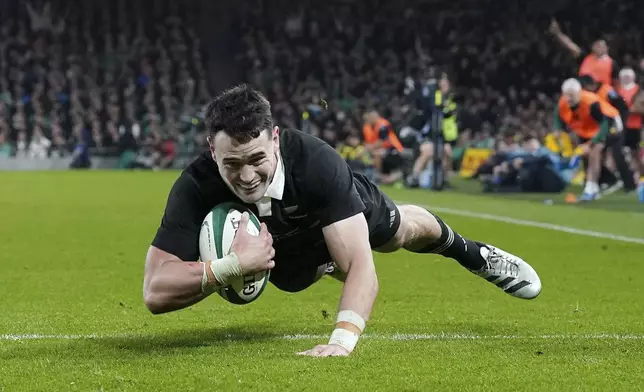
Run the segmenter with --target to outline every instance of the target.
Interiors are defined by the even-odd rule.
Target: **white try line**
[[[556,334],[534,335],[484,335],[461,333],[410,334],[397,333],[391,334],[379,334],[364,334],[361,339],[388,341],[449,341],[472,340],[644,340],[644,335],[634,334],[614,334],[604,333],[582,334]],[[0,336],[0,341],[24,341],[35,340],[40,341],[73,340],[129,339],[154,338],[154,335],[118,334],[111,335],[89,334],[4,334]],[[246,334],[230,334],[209,338],[204,336],[204,341],[233,341],[256,340],[313,340],[328,339],[328,335],[318,334],[302,334],[269,336]]]
[[[440,207],[416,204],[421,207],[432,211],[468,217],[512,224],[523,226],[534,227],[573,234],[619,241],[640,244],[644,244],[644,238],[632,237],[603,232],[580,229],[567,226],[548,223],[514,218],[500,215],[482,213],[445,207]],[[414,204],[416,203],[402,202],[396,201],[396,203],[405,204]]]

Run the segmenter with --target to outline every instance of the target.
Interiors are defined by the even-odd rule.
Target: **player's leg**
[[[581,196],[579,200],[584,201],[588,201],[598,199],[600,190],[599,184],[599,180],[601,172],[604,146],[602,143],[591,145],[589,139],[580,139],[580,143],[591,146],[584,157],[584,165],[586,169],[586,176],[585,185]]]
[[[641,159],[640,154],[640,147],[642,131],[637,129],[625,129],[624,134],[624,145],[630,149],[631,167],[635,174],[633,178],[637,180],[638,193],[638,197],[641,202],[644,202],[644,164]]]
[[[450,142],[445,142],[444,147],[444,158],[443,162],[444,166],[444,174],[447,184],[452,174],[453,160],[452,161],[453,153],[453,147],[456,143],[454,141]]]
[[[531,266],[518,257],[486,243],[471,240],[460,235],[447,225],[442,219],[423,208],[412,205],[402,205],[397,208],[400,218],[399,225],[394,235],[387,243],[374,249],[381,252],[392,252],[402,248],[417,253],[432,253],[456,260],[460,264],[468,270],[494,284],[509,294],[520,298],[529,299],[535,298],[541,292],[541,283],[537,274]]]
[[[434,146],[432,142],[428,141],[425,141],[420,144],[419,149],[419,154],[414,163],[411,176],[408,180],[408,185],[416,187],[419,185],[419,179],[420,175],[427,166],[428,162],[432,159]]]
[[[541,283],[535,271],[520,258],[487,244],[473,241],[463,237],[453,230],[438,217],[423,208],[412,205],[403,205],[399,207],[386,195],[362,175],[354,175],[356,188],[360,194],[366,207],[365,214],[369,228],[371,248],[377,251],[386,253],[396,251],[403,248],[416,253],[433,253],[454,259],[473,273],[484,278],[514,296],[527,299],[536,297],[541,289]]]
[[[610,154],[623,185],[624,190],[628,192],[634,190],[636,186],[633,173],[627,162],[623,149],[625,136],[624,131],[609,135],[607,142],[610,150]]]

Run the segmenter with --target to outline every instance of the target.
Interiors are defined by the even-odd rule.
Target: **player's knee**
[[[401,222],[395,236],[381,249],[379,247],[378,251],[383,252],[392,252],[402,248],[406,248],[418,238],[422,238],[431,237],[435,228],[432,222],[435,222],[433,215],[425,209],[414,205],[403,205],[398,207],[400,212]]]
[[[423,156],[430,156],[432,155],[433,145],[430,143],[423,143],[420,147],[420,155]]]

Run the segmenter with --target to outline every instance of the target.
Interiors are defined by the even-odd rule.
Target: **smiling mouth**
[[[260,181],[252,186],[238,185],[244,192],[251,192],[255,190],[260,185]]]

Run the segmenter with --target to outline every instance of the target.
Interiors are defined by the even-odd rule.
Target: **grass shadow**
[[[251,328],[240,327],[214,328],[188,328],[159,333],[155,332],[148,334],[143,333],[134,335],[117,336],[91,340],[92,343],[107,348],[113,348],[121,350],[143,352],[158,352],[166,350],[230,345],[241,342],[250,343],[272,340],[284,335],[275,332],[279,327],[269,324],[255,325]]]
[[[0,361],[7,360],[30,360],[36,358],[46,358],[84,360],[91,360],[100,357],[119,357],[130,354],[137,355],[174,355],[183,350],[197,349],[204,347],[221,347],[243,343],[248,344],[255,344],[271,340],[276,340],[286,334],[295,334],[300,331],[289,331],[272,324],[259,324],[252,327],[202,328],[197,327],[171,330],[165,332],[153,331],[111,336],[103,336],[74,339],[60,339],[30,340],[20,341],[15,344],[7,345],[0,351]]]

